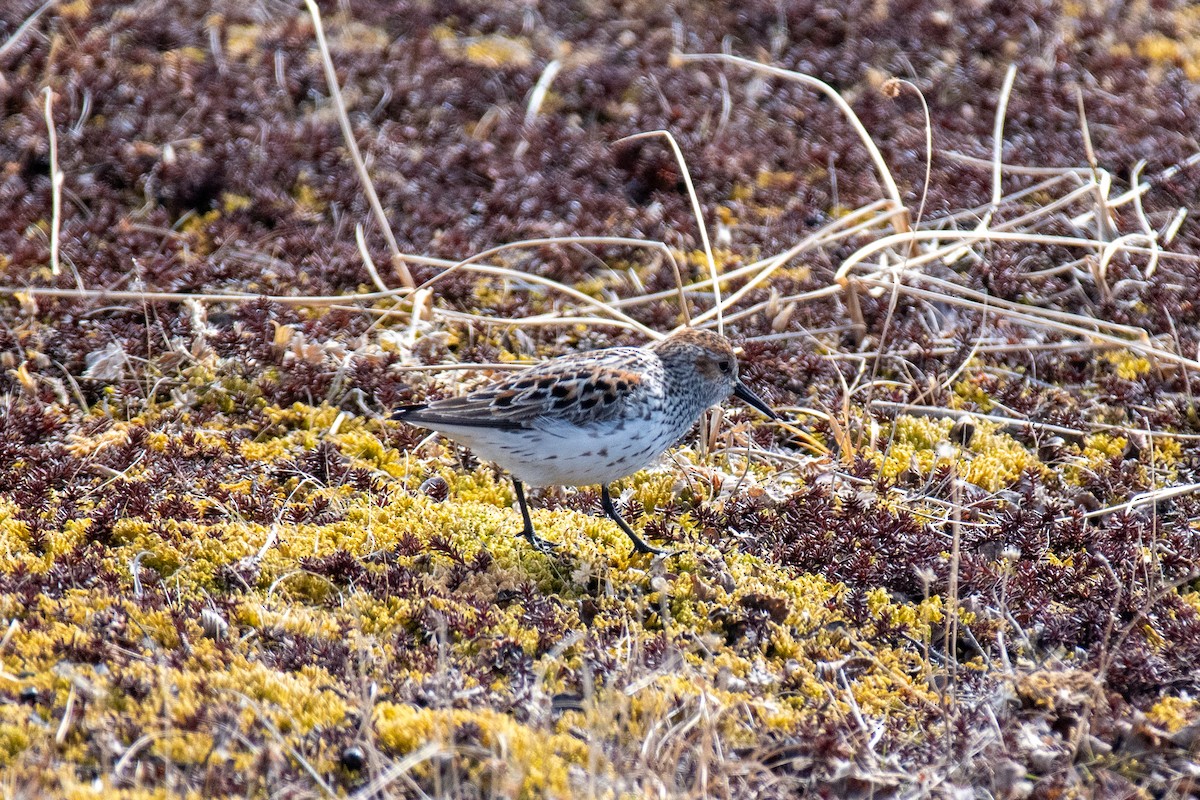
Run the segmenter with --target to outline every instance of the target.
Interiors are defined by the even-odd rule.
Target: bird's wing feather
[[[551,417],[558,421],[576,424],[602,423],[619,413],[624,398],[642,383],[644,371],[655,366],[657,357],[641,349],[624,347],[558,358],[509,375],[490,385],[461,397],[444,399],[423,405],[400,407],[393,417],[435,430],[442,426],[518,429],[528,428],[541,417]]]

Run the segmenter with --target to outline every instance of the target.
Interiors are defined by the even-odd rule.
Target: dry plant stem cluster
[[[461,312],[439,311],[427,291],[440,279],[459,270],[547,287],[573,301],[557,312],[508,321],[520,325],[616,325],[656,339],[662,336],[623,311],[676,294],[687,324],[718,327],[769,310],[778,315],[799,304],[841,296],[847,301],[853,327],[862,325],[855,312],[858,290],[887,290],[924,300],[990,313],[1028,327],[1058,330],[1099,347],[1122,346],[1153,360],[1193,370],[1200,369],[1200,361],[1151,342],[1146,331],[1085,316],[1004,301],[920,272],[933,263],[952,263],[990,242],[1014,242],[1075,248],[1085,252],[1084,258],[1056,269],[1076,269],[1085,264],[1104,292],[1113,291],[1105,282],[1106,267],[1115,256],[1147,257],[1146,277],[1152,276],[1157,260],[1174,256],[1161,248],[1177,231],[1186,210],[1182,209],[1165,231],[1155,231],[1140,212],[1142,231],[1109,238],[1111,210],[1133,202],[1140,211],[1140,198],[1151,186],[1135,168],[1133,188],[1117,197],[1108,197],[1113,182],[1107,172],[1092,166],[1061,170],[1012,166],[1001,163],[1003,118],[1016,73],[1008,70],[997,113],[992,161],[985,163],[992,172],[992,200],[985,209],[961,212],[939,220],[936,229],[909,229],[909,216],[882,155],[849,106],[831,87],[812,77],[723,54],[681,55],[682,62],[716,61],[813,86],[833,100],[857,132],[875,164],[887,197],[848,213],[783,252],[719,275],[706,226],[679,146],[666,130],[638,135],[666,137],[684,175],[708,265],[709,278],[684,284],[680,279],[675,293],[650,293],[609,301],[598,300],[562,283],[514,269],[480,262],[509,249],[564,245],[621,245],[658,250],[670,260],[675,276],[680,274],[673,252],[661,242],[614,237],[558,237],[507,243],[456,262],[399,252],[357,146],[332,65],[319,14],[312,0],[307,0],[341,130],[375,215],[387,238],[403,287],[388,289],[367,253],[360,229],[357,235],[368,271],[380,291],[342,296],[274,296],[267,299],[284,304],[343,307],[420,296],[420,302],[388,310],[365,308],[375,314],[439,314],[449,321],[491,323],[491,318]],[[873,230],[880,231],[843,261],[830,287],[739,307],[746,295],[767,284],[775,272],[804,254],[859,237]],[[74,290],[27,287],[0,287],[5,294],[118,300],[236,302],[257,299],[254,295],[110,291],[80,287]],[[1095,207],[1074,216],[1073,224],[1095,227],[1097,238],[1046,235],[1036,230],[1052,213],[1095,199]],[[1035,192],[1050,192],[1067,183],[1075,186],[1056,199],[1004,223],[990,224],[998,210]],[[1004,173],[1048,175],[1046,180],[1006,197],[1000,191]],[[443,273],[417,287],[404,263],[444,267]],[[973,217],[979,220],[972,230],[955,230],[947,226]],[[687,305],[706,299],[709,307],[692,316]],[[722,298],[721,285],[740,283],[737,290]],[[62,174],[55,172],[56,200]],[[52,236],[52,252],[56,252],[57,225]]]

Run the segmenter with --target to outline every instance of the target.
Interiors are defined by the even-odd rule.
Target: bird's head
[[[738,361],[733,345],[723,336],[712,331],[688,328],[679,331],[652,345],[651,349],[659,356],[671,380],[679,385],[699,387],[704,408],[721,403],[732,394],[771,419],[778,419],[767,404],[748,389],[739,379]]]

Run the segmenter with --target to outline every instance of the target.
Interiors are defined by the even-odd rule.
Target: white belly
[[[469,447],[479,458],[494,462],[508,471],[521,481],[537,487],[556,485],[581,486],[611,483],[650,465],[685,432],[637,420],[620,425],[614,424],[584,428],[563,424],[532,430],[509,431],[505,430],[438,426],[444,435]]]

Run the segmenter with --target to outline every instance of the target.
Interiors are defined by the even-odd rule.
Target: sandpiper
[[[547,551],[556,545],[535,534],[524,492],[524,485],[600,486],[603,511],[625,532],[638,552],[665,553],[642,540],[622,518],[613,503],[608,485],[649,465],[690,430],[703,411],[734,395],[773,420],[777,418],[768,405],[740,383],[735,352],[727,338],[707,330],[685,329],[644,347],[617,347],[558,357],[509,375],[492,384],[464,396],[397,408],[392,418],[440,432],[510,472],[524,524],[522,533],[537,550]]]

